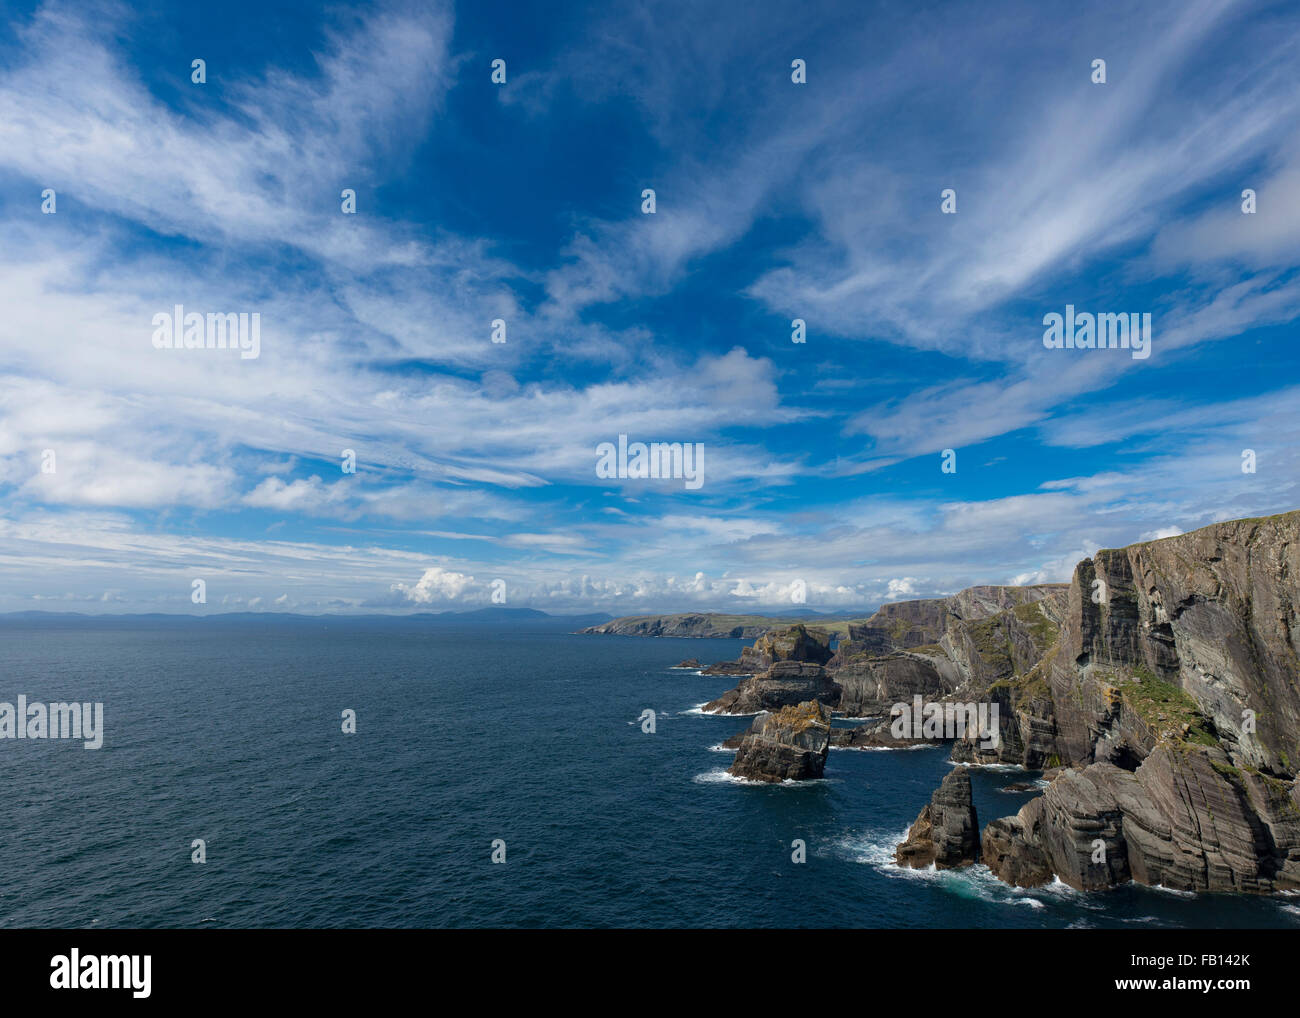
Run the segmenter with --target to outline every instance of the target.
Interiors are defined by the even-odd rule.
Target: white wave
[[[901,866],[895,861],[895,850],[907,837],[910,827],[891,833],[882,832],[866,837],[845,836],[838,844],[849,852],[857,861],[871,865],[883,875],[894,878],[927,881],[958,897],[973,898],[991,903],[1037,910],[1049,907],[1053,898],[1061,895],[1054,885],[1036,888],[1020,888],[1004,883],[982,864],[953,869],[938,870],[934,865],[919,869]],[[1061,885],[1072,894],[1076,893],[1066,885]]]
[[[757,716],[758,712],[743,714],[724,712],[726,711],[707,711],[703,709],[709,701],[698,704],[691,708],[681,712],[684,715],[717,717],[731,717],[740,718]]]
[[[731,784],[755,786],[759,786],[766,783],[736,776],[723,769],[715,769],[695,776],[693,780],[697,783],[706,784]]]
[[[675,718],[673,712],[663,710],[655,710],[654,715],[656,722],[663,720]],[[642,724],[645,720],[644,716],[638,716],[636,719],[626,722],[629,726]]]
[[[1030,794],[1037,790],[1042,790],[1050,787],[1050,782],[1043,781],[1042,778],[1031,782],[1024,782],[1031,787],[1023,789],[1015,789],[1008,787],[1001,787],[996,791],[1006,794],[1015,794],[1019,795]]]
[[[964,762],[950,759],[946,762],[951,766],[967,766],[974,769],[997,772],[1009,772],[1024,773],[1026,769],[1018,764]]]
[[[1198,896],[1195,891],[1183,890],[1170,888],[1159,884],[1146,885],[1149,889],[1163,893],[1183,898],[1194,898]]]
[[[733,784],[757,787],[772,788],[791,788],[834,783],[838,783],[838,779],[831,779],[785,780],[781,782],[767,782],[738,777],[723,769],[716,769],[697,775],[693,778],[694,782],[704,784]]]
[[[914,750],[926,750],[935,748],[934,744],[912,744],[914,745],[884,746],[838,746],[832,745],[831,749],[836,750],[843,749],[864,752],[894,752]]]
[[[736,753],[735,749],[726,747],[721,743],[708,746],[708,752]]]

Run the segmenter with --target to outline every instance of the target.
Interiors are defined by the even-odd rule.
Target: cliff
[[[991,683],[986,693],[1006,704],[997,759],[1033,767],[1062,764],[1067,767],[1042,796],[985,829],[983,855],[995,873],[1013,883],[1038,883],[1055,875],[1077,889],[1104,888],[1129,880],[1197,891],[1263,891],[1300,888],[1300,799],[1295,778],[1300,751],[1300,664],[1295,643],[1300,634],[1300,511],[1273,517],[1221,523],[1179,536],[1100,552],[1076,566],[1056,642],[1031,668]],[[958,742],[953,757],[978,760],[982,751]]]
[[[580,630],[580,634],[592,634],[659,637],[757,639],[772,631],[800,624],[826,637],[842,638],[847,633],[850,620],[816,617],[811,618],[707,613],[684,613],[680,614],[626,616]]]
[[[828,637],[812,631],[801,623],[783,630],[775,631],[760,637],[752,647],[745,648],[737,665],[741,673],[751,676],[717,699],[705,705],[704,710],[715,713],[749,714],[761,710],[771,710],[814,699],[833,707],[840,701],[840,690],[823,666],[831,657]]]
[[[893,704],[921,695],[927,702],[985,691],[992,683],[1012,676],[1036,662],[1055,641],[1064,612],[1067,584],[1047,584],[1018,587],[981,586],[969,588],[947,598],[887,604],[863,624],[849,624],[847,640],[841,641],[827,666],[844,692],[839,709],[851,716],[868,716],[888,711]]]
[[[822,777],[829,750],[831,711],[824,704],[810,701],[784,707],[775,713],[761,712],[741,739],[730,773],[738,777],[774,783],[789,780],[806,780]]]

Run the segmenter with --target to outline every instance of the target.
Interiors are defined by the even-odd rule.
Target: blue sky
[[[0,611],[399,611],[481,607],[503,579],[509,603],[554,611],[779,610],[802,583],[809,608],[842,612],[983,583],[1062,580],[1095,549],[1299,506],[1300,11],[1290,4],[735,4],[377,4],[371,6],[7,4],[0,45]],[[152,317],[174,307],[261,315],[261,355],[153,348]],[[1089,311],[1152,314],[1152,352],[1045,349],[1043,317],[1068,305]],[[619,438],[702,444],[705,483],[596,476],[597,445]],[[357,214],[340,211],[342,189],[356,190]],[[807,83],[791,82],[792,60],[806,60]],[[656,213],[642,214],[642,189],[656,190]],[[957,213],[941,212],[943,189],[956,190]],[[807,342],[790,342],[794,318],[807,322]],[[342,450],[356,450],[356,474],[340,470]],[[194,578],[207,584],[206,605],[191,603]],[[193,59],[206,60],[206,83],[191,82]],[[496,318],[508,323],[505,344],[489,339]],[[41,213],[44,189],[56,191],[57,212]],[[490,81],[496,58],[506,60],[506,84]]]

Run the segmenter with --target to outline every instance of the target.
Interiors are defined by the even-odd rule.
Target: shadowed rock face
[[[741,663],[751,666],[750,671],[755,674],[768,670],[777,662],[800,662],[823,665],[833,656],[829,647],[829,638],[826,634],[809,631],[803,624],[796,624],[786,629],[773,631],[760,636],[751,647],[743,648]]]
[[[1033,668],[989,692],[1005,698],[1002,758],[1034,766],[1061,763],[1070,767],[1016,817],[996,821],[984,831],[984,856],[995,873],[1013,884],[1040,878],[1043,862],[1064,882],[1084,890],[1133,881],[1195,891],[1265,891],[1300,888],[1300,807],[1295,774],[1300,755],[1300,614],[1300,512],[1280,516],[1219,524],[1181,536],[1100,553],[1076,567],[1057,644]],[[976,758],[970,747],[957,744],[954,758]]]
[[[891,705],[912,698],[998,703],[999,737],[996,747],[958,739],[951,755],[961,763],[1014,763],[1055,772],[1051,786],[1014,816],[995,820],[984,829],[979,850],[992,871],[1008,883],[1032,887],[1057,877],[1080,890],[1104,889],[1130,880],[1184,890],[1265,892],[1300,889],[1300,521],[1298,513],[1224,523],[1172,538],[1102,552],[1078,565],[1070,585],[972,588],[953,597],[886,606],[864,624],[855,624],[829,661],[799,635],[751,649],[748,660],[765,668],[708,706],[740,714],[814,700],[855,716],[888,715]],[[973,859],[974,814],[963,820],[968,799],[946,794],[947,779],[898,850],[899,862],[915,865]],[[880,724],[828,737],[838,745],[888,745]]]
[[[973,587],[948,598],[886,604],[867,623],[849,625],[849,638],[841,642],[827,666],[844,693],[839,709],[849,716],[865,716],[885,712],[896,702],[906,702],[919,693],[925,700],[950,698],[969,691],[982,692],[991,682],[1007,678],[1037,661],[1055,639],[1068,588],[1062,583],[1021,587]]]
[[[840,689],[822,666],[793,661],[776,662],[767,672],[743,680],[740,684],[704,706],[704,710],[716,713],[739,714],[751,714],[761,710],[772,710],[814,699],[831,706],[840,700]]]
[[[1051,864],[1041,846],[1027,835],[1024,828],[1025,820],[1018,816],[1002,818],[991,822],[984,830],[981,842],[981,859],[993,873],[1003,881],[1018,887],[1035,887],[1051,882],[1054,876]]]
[[[761,713],[741,739],[730,773],[746,779],[771,782],[820,778],[823,774],[829,748],[831,710],[822,703],[809,701],[770,713]]]
[[[968,768],[958,767],[946,776],[910,829],[907,838],[896,850],[896,861],[901,865],[923,869],[932,864],[941,869],[961,867],[976,862],[980,846],[978,822],[973,802]]]
[[[801,624],[785,630],[768,634],[760,638],[753,647],[745,648],[738,668],[752,676],[704,707],[707,711],[719,713],[749,714],[762,710],[772,710],[814,699],[833,706],[839,702],[841,692],[822,664],[831,657],[828,638],[819,633],[811,633]]]
[[[906,735],[900,736],[895,735],[890,718],[881,718],[850,728],[837,728],[832,731],[832,746],[839,748],[862,749],[872,748],[879,749],[896,749],[917,746],[935,746],[935,740],[919,736]]]

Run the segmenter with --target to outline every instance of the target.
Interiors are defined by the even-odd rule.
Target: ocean
[[[743,641],[579,636],[542,623],[499,627],[369,619],[285,620],[7,620],[0,624],[0,700],[103,702],[104,747],[86,751],[78,741],[0,739],[0,925],[7,927],[307,927],[885,927],[889,928],[1300,927],[1300,899],[1202,896],[1135,887],[1086,895],[1059,885],[1031,891],[1008,888],[982,870],[914,872],[891,866],[892,850],[949,768],[946,747],[890,751],[832,750],[823,780],[802,785],[748,786],[725,775],[732,756],[714,748],[749,720],[701,715],[697,708],[736,681],[670,668],[685,657],[710,662],[738,657]],[[1003,790],[1038,775],[1010,769],[978,769],[972,778],[980,823],[1014,812],[1033,795]],[[356,734],[343,733],[343,711],[356,711]],[[643,733],[640,716],[655,710],[655,733]],[[796,838],[806,845],[806,862],[792,862]],[[195,839],[205,842],[206,862],[193,862]],[[502,841],[505,863],[493,863],[494,844]]]

